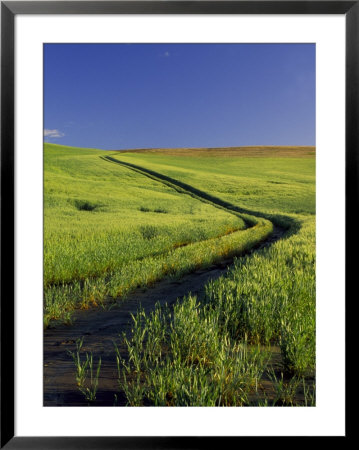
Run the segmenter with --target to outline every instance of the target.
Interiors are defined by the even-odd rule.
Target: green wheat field
[[[46,143],[44,149],[44,331],[58,327],[76,328],[77,311],[118,310],[130,301],[136,289],[155,288],[157,284],[169,279],[180,281],[184,276],[233,258],[225,274],[207,283],[200,298],[190,292],[171,306],[154,303],[150,313],[140,309],[133,315],[130,334],[119,331],[120,346],[126,349],[125,354],[114,344],[113,353],[118,390],[113,397],[122,396],[128,406],[315,406],[315,147],[246,147],[215,149],[159,149],[124,151],[109,151],[68,147]],[[89,405],[96,404],[98,387],[101,380],[101,360],[83,349],[86,338],[81,338],[68,356],[72,361],[74,386]]]

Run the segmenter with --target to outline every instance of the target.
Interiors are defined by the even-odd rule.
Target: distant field
[[[203,157],[270,157],[291,157],[295,158],[308,157],[315,155],[315,147],[305,146],[255,146],[251,147],[234,147],[212,148],[168,148],[120,150],[123,153],[136,153],[157,154],[161,154],[169,156],[180,156]]]
[[[230,256],[239,255],[270,236],[275,226],[287,234],[270,246],[237,260],[227,275],[207,285],[205,298],[200,301],[191,295],[177,304],[171,313],[157,309],[150,317],[135,317],[132,334],[123,341],[131,357],[128,361],[118,357],[119,384],[130,405],[199,405],[203,406],[234,405],[315,405],[315,147],[253,147],[218,149],[160,149],[110,152],[45,144],[44,154],[45,166],[44,211],[45,223],[44,266],[45,295],[44,316],[46,326],[54,319],[71,323],[71,312],[76,308],[86,308],[122,298],[137,286],[147,286],[167,276],[176,277]],[[269,363],[271,346],[280,348],[281,376]],[[258,384],[269,382],[274,393],[269,399],[259,393]],[[299,403],[296,395],[300,390],[302,398]]]
[[[112,153],[112,157],[154,170],[197,187],[243,207],[251,208],[262,211],[271,211],[300,214],[315,214],[315,150],[304,157],[297,157],[308,151],[301,148],[291,148],[286,147],[285,152],[291,156],[284,156],[281,150],[263,148],[262,152],[266,153],[266,158],[254,157],[248,147],[242,156],[234,149],[235,157],[230,154],[204,149],[182,154],[178,149],[172,156],[160,150],[145,152]]]

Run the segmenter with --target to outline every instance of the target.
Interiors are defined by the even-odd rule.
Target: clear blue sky
[[[45,141],[74,146],[110,149],[167,147],[208,147],[262,145],[315,145],[315,44],[44,44],[44,115]]]

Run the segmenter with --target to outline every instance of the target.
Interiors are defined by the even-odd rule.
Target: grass
[[[98,386],[98,382],[101,368],[101,358],[99,358],[96,371],[95,369],[93,357],[92,353],[86,353],[84,361],[81,358],[81,351],[83,344],[83,338],[76,340],[76,352],[69,352],[74,362],[76,370],[75,378],[78,389],[88,402],[96,402],[96,395]],[[90,374],[90,379],[88,379],[88,374]]]
[[[103,303],[106,297],[121,297],[138,286],[154,282],[170,273],[179,275],[201,264],[199,255],[196,262],[188,264],[187,258],[191,253],[190,249],[173,252],[178,248],[215,239],[246,228],[245,222],[240,216],[177,192],[172,187],[116,165],[112,165],[100,158],[105,152],[93,150],[68,148],[45,143],[44,157],[45,172],[44,205],[44,250],[45,326],[53,320],[70,321],[73,309]],[[221,249],[226,245],[232,248],[235,244],[232,236],[232,243],[226,238]],[[203,263],[208,264],[208,258],[203,257]]]
[[[161,389],[153,384],[152,378],[138,376],[137,381],[142,387],[142,397],[138,404],[148,401],[155,404],[228,405],[262,404],[271,405],[292,405],[303,404],[298,398],[298,393],[303,385],[304,405],[315,405],[315,387],[305,382],[315,374],[315,161],[312,155],[288,158],[274,155],[261,158],[241,157],[222,157],[217,153],[215,157],[196,155],[196,165],[193,164],[193,155],[173,153],[169,159],[167,152],[149,152],[119,153],[114,157],[122,162],[173,178],[198,190],[204,190],[241,210],[252,213],[254,209],[263,216],[288,227],[287,237],[277,242],[270,247],[238,260],[226,276],[207,284],[206,295],[201,304],[196,300],[186,301],[180,307],[187,308],[184,320],[188,328],[179,350],[170,349],[164,358],[162,349],[158,349],[158,358],[150,364],[144,355],[137,367],[144,373],[156,374],[156,379],[161,379],[162,401],[152,396]],[[221,346],[224,342],[228,345],[225,351],[230,353],[235,346],[266,346],[279,345],[281,353],[281,371],[276,374],[266,358],[254,364],[258,371],[252,378],[246,378],[245,389],[232,385],[230,375],[224,385],[218,384],[220,378],[219,373],[226,373],[225,368],[219,365],[215,357],[225,350]],[[261,383],[261,373],[271,373],[271,383],[275,393],[270,400],[261,398],[257,390]],[[234,366],[241,363],[250,371],[251,364],[232,356],[222,360],[235,365],[229,369],[230,374],[236,373]],[[165,349],[178,334],[177,328],[170,328],[167,339],[161,346]],[[121,372],[122,386],[128,382],[135,383],[128,366],[126,372]],[[193,341],[199,340],[203,345],[188,350],[189,335]],[[185,395],[188,385],[192,385],[190,398]],[[170,322],[176,323],[176,307]],[[187,377],[185,383],[173,384],[175,380],[182,380]],[[168,329],[169,325],[165,321],[159,328]],[[193,316],[197,317],[194,327],[190,327]],[[127,340],[127,346],[133,346],[133,341]],[[175,370],[174,381],[171,375],[171,369]],[[203,391],[207,393],[208,397],[202,398]],[[160,319],[152,317],[155,324]],[[208,323],[215,324],[214,330]],[[151,329],[151,322],[145,325]],[[138,320],[133,326],[139,327]],[[210,348],[217,349],[211,354]],[[180,352],[182,359],[177,359]]]
[[[214,210],[211,206],[190,198],[185,198],[163,184],[152,181],[121,167],[113,167],[99,158],[104,152],[92,150],[65,148],[51,144],[45,144],[44,157],[45,172],[44,189],[44,286],[80,280],[101,275],[122,266],[130,259],[138,259],[171,249],[175,243],[190,243],[202,239],[208,239],[224,233],[229,228],[243,228],[243,222],[240,218],[227,212]],[[151,225],[158,230],[159,239],[149,244],[141,235],[142,225]],[[143,216],[143,210],[149,209],[149,213]]]
[[[287,229],[285,237],[254,253],[237,259],[227,275],[207,284],[204,298],[187,296],[170,309],[157,307],[148,317],[141,310],[133,318],[132,334],[121,336],[127,357],[117,352],[119,390],[125,394],[129,405],[190,406],[229,406],[258,405],[262,406],[315,405],[315,385],[312,381],[315,374],[315,148],[200,149],[186,149],[182,152],[177,149],[109,153],[92,150],[64,148],[50,145],[45,148],[45,206],[45,230],[45,324],[56,318],[71,323],[71,312],[76,308],[104,304],[110,298],[123,297],[135,287],[148,285],[167,276],[179,277],[184,273],[209,265],[226,257],[241,254],[273,233],[273,224]],[[280,367],[273,366],[271,352],[275,345],[280,348]],[[263,394],[263,382],[270,379],[272,395]]]
[[[169,157],[166,152],[134,153],[116,152],[110,156],[126,163],[134,164],[160,173],[205,191],[226,201],[248,210],[280,213],[285,214],[289,213],[301,215],[315,215],[315,155],[308,155],[313,152],[285,148],[288,156],[283,156],[283,150],[279,154],[274,150],[266,149],[266,157],[252,156],[248,149],[242,157],[240,152],[233,156],[233,152],[228,156],[217,151],[213,157],[211,151],[194,152],[181,154],[179,150]]]
[[[131,338],[123,337],[129,356],[126,362],[117,351],[119,388],[126,393],[129,405],[134,406],[149,404],[156,406],[232,406],[248,404],[248,396],[257,385],[269,358],[269,354],[254,347],[249,347],[245,341],[239,342],[231,337],[223,327],[216,312],[210,308],[203,308],[194,296],[189,296],[175,306],[173,312],[159,307],[148,317],[141,311],[133,318],[134,324]]]
[[[260,405],[264,398],[258,393],[264,372],[269,371],[275,393],[267,405],[293,406],[300,403],[296,396],[300,387],[315,374],[315,291],[314,262],[313,225],[307,220],[300,232],[252,255],[238,260],[227,276],[207,284],[205,297],[201,302],[190,296],[175,305],[173,312],[157,308],[153,314],[146,318],[141,311],[133,320],[132,337],[123,336],[130,360],[119,365],[119,375],[120,389],[126,393],[129,405],[138,406],[145,404],[181,406],[227,406]],[[276,374],[270,364],[270,347],[276,344],[280,346],[281,363],[280,374]],[[315,404],[313,386],[307,385],[304,390],[306,406]]]

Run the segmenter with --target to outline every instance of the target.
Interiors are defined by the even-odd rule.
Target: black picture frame
[[[359,148],[359,1],[324,0],[314,1],[237,1],[150,1],[1,1],[1,259],[1,399],[1,431],[0,448],[13,449],[113,449],[203,448],[209,445],[238,445],[238,437],[38,437],[14,436],[15,409],[14,404],[14,208],[14,37],[14,19],[17,14],[302,14],[336,14],[345,15],[346,21],[346,197],[345,202],[346,218],[346,301],[350,292],[354,292],[354,281],[357,276],[356,265],[352,263],[358,246],[355,239],[356,224],[352,217],[352,211],[357,208],[359,188],[358,178]],[[350,435],[349,424],[346,420],[346,438]],[[348,326],[346,326],[346,342],[348,342]],[[348,403],[346,398],[346,413]]]

